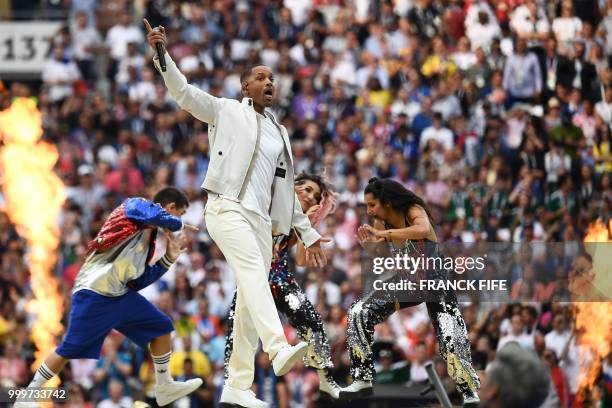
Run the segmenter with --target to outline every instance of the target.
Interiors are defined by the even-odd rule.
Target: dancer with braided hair
[[[447,364],[448,373],[452,377],[463,396],[465,405],[477,404],[479,400],[476,392],[479,387],[479,379],[472,366],[470,347],[464,320],[459,310],[456,296],[453,291],[440,291],[435,294],[437,301],[431,302],[431,295],[426,300],[424,295],[412,302],[401,302],[394,292],[373,290],[363,294],[349,309],[348,343],[352,366],[351,371],[354,382],[340,391],[340,399],[349,399],[371,395],[373,391],[374,362],[372,348],[374,327],[399,309],[417,305],[423,301],[427,301],[426,306],[439,344],[440,354]],[[428,257],[442,257],[438,245],[429,208],[423,200],[397,182],[387,179],[372,178],[365,189],[364,197],[368,214],[375,219],[374,226],[364,225],[358,228],[358,238],[364,248],[371,250],[386,244],[394,258],[398,255],[417,256],[423,254]],[[421,274],[425,273],[428,279],[447,280],[447,270],[441,269],[432,271],[417,271]],[[390,279],[398,279],[399,271]]]
[[[334,366],[331,360],[330,348],[321,318],[314,306],[307,298],[303,290],[298,284],[294,274],[289,268],[288,259],[288,252],[293,245],[297,245],[296,265],[306,266],[305,251],[293,232],[291,235],[279,235],[274,237],[274,256],[269,275],[269,284],[277,309],[287,317],[291,325],[296,328],[299,338],[309,344],[308,352],[304,359],[305,364],[317,370],[320,381],[320,392],[333,399],[338,399],[340,389],[331,376],[328,370]],[[317,175],[302,173],[295,178],[295,190],[301,206],[305,214],[309,216],[312,226],[316,228],[321,221],[335,209],[337,193],[332,192],[322,178]],[[233,318],[235,303],[235,296],[230,313],[225,355],[225,363],[226,369],[233,351]]]

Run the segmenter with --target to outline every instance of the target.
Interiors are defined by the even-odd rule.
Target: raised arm
[[[186,78],[180,71],[170,56],[166,51],[165,57],[167,68],[165,72],[161,71],[157,54],[155,54],[154,65],[160,73],[168,89],[170,94],[176,101],[181,108],[187,111],[200,120],[207,123],[214,123],[215,119],[225,100],[214,96],[192,85],[188,84]],[[153,50],[156,51],[156,43],[162,43],[165,49],[167,41],[166,40],[165,30],[162,26],[159,31],[154,31],[145,18],[144,23],[148,33],[147,40]]]
[[[171,215],[158,204],[155,204],[142,198],[128,198],[124,204],[125,212],[125,216],[129,219],[141,223],[166,229],[172,231],[177,231],[183,228],[183,221],[178,217]]]

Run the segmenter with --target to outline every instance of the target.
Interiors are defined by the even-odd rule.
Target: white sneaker
[[[158,385],[156,385],[154,390],[157,404],[161,407],[166,405],[193,392],[203,384],[203,380],[197,377],[196,379],[192,379],[185,382],[180,382],[174,381]]]
[[[468,407],[478,407],[480,402],[480,400],[476,392],[472,391],[472,392],[464,394],[463,397],[463,406]]]
[[[225,384],[222,393],[220,400],[220,408],[267,408],[268,404],[261,400],[257,399],[255,393],[251,390],[240,390]]]
[[[339,399],[339,394],[341,389],[331,376],[326,370],[317,370],[320,382],[320,386],[319,391],[322,394],[327,397],[335,400]]]
[[[272,364],[274,371],[277,376],[281,376],[289,372],[294,365],[305,356],[308,350],[308,343],[304,342],[301,342],[294,346],[287,345],[279,351],[273,359]]]
[[[369,396],[373,394],[373,389],[372,382],[370,381],[356,380],[350,385],[341,389],[339,393],[339,398],[342,400],[348,400],[357,398],[361,398]]]

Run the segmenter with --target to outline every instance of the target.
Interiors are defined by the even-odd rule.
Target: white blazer
[[[233,99],[215,97],[189,83],[166,51],[165,55],[167,67],[166,73],[161,71],[157,57],[154,58],[154,64],[163,78],[170,94],[181,108],[189,112],[195,117],[209,125],[210,161],[208,169],[202,188],[209,192],[216,193],[234,200],[240,200],[245,190],[247,177],[254,162],[254,154],[261,135],[260,117],[255,113],[252,98],[243,98],[241,102]],[[284,126],[280,125],[271,113],[266,111],[266,115],[270,117],[280,130],[284,143],[284,150],[277,162],[272,190],[272,199],[270,211],[273,230],[288,235],[292,227],[298,238],[307,248],[321,238],[317,231],[311,227],[308,217],[304,214],[294,191],[294,170],[290,143],[287,131]]]

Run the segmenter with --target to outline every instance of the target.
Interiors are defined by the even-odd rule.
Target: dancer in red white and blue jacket
[[[185,238],[181,233],[173,236],[172,232],[196,228],[183,223],[181,218],[190,203],[182,191],[168,186],[157,193],[152,202],[141,198],[128,198],[111,213],[94,240],[89,243],[87,257],[78,274],[73,289],[68,329],[62,342],[38,369],[29,387],[41,387],[54,376],[58,374],[70,359],[98,359],[104,339],[113,328],[144,348],[149,348],[155,365],[156,383],[155,391],[157,404],[162,407],[194,391],[202,384],[202,379],[193,379],[186,382],[173,382],[169,369],[173,321],[137,292],[159,279],[184,250]],[[164,256],[154,264],[150,264],[155,248],[155,241],[159,229],[166,235],[167,248]],[[15,407],[25,407],[33,405],[23,401],[15,403]]]

